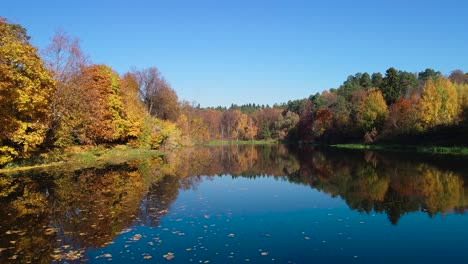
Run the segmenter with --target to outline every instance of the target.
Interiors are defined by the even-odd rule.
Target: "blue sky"
[[[430,67],[448,74],[455,69],[468,70],[468,1],[397,1],[314,1],[310,0],[258,1],[252,0],[208,1],[204,0],[130,1],[34,1],[25,1],[4,1],[0,9],[0,15],[24,26],[32,37],[32,43],[41,48],[46,46],[56,29],[61,28],[81,40],[82,48],[91,58],[94,63],[105,63],[121,74],[133,67],[141,68],[157,66],[178,94],[180,99],[197,102],[204,106],[211,106],[249,103],[271,104],[307,97],[311,94],[340,85],[348,75],[358,72],[384,72],[388,67],[414,72]]]

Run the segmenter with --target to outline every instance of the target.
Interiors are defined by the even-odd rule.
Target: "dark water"
[[[468,263],[468,217],[465,211],[468,206],[468,158],[424,156],[409,153],[377,153],[274,145],[270,146],[240,146],[185,149],[162,158],[135,161],[120,166],[86,169],[78,171],[39,171],[0,177],[0,263],[134,263],[337,263]]]

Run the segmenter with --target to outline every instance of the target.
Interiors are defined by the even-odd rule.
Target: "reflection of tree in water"
[[[305,166],[312,169],[311,177],[317,179],[310,185],[334,196],[340,196],[346,201],[350,208],[362,212],[369,212],[373,210],[377,212],[386,212],[391,222],[395,224],[403,214],[420,210],[425,211],[431,216],[437,213],[443,213],[453,210],[458,207],[464,207],[468,205],[464,200],[463,192],[464,188],[464,182],[460,174],[430,166],[424,163],[413,162],[406,160],[388,159],[384,156],[366,152],[362,153],[358,152],[341,154],[339,151],[335,153],[328,153],[325,159],[313,157],[315,155],[322,155],[310,153],[312,157],[302,162],[301,167]],[[307,174],[301,176],[307,178]]]
[[[37,181],[33,177],[21,180],[11,177],[1,177],[0,200],[0,245],[1,251],[0,262],[5,263],[13,262],[26,263],[47,263],[51,261],[50,255],[53,249],[52,245],[55,240],[55,236],[47,234],[47,230],[42,227],[47,226],[50,217],[51,211],[47,204],[48,189],[46,184],[51,184],[50,179],[45,175],[40,175],[44,178],[41,182]]]
[[[88,169],[72,172],[40,172],[21,175],[0,177],[0,262],[19,262],[48,263],[55,258],[72,260],[80,255],[88,247],[102,247],[115,238],[122,230],[131,225],[137,220],[151,226],[158,226],[162,216],[169,212],[171,204],[175,201],[180,191],[195,188],[202,180],[219,175],[231,175],[235,177],[270,177],[309,186],[335,197],[339,196],[345,200],[350,208],[357,211],[386,213],[391,223],[396,224],[402,215],[410,212],[423,211],[431,215],[453,211],[463,214],[468,205],[462,170],[452,166],[447,166],[450,170],[428,165],[428,162],[393,157],[373,152],[347,152],[309,147],[287,147],[283,145],[266,145],[262,146],[228,146],[181,149],[162,158],[134,161],[129,164],[98,169]]]
[[[180,184],[180,180],[176,177],[170,176],[164,176],[159,182],[154,184],[149,187],[148,192],[145,196],[141,203],[140,208],[139,217],[139,221],[148,226],[158,226],[161,217],[167,213],[170,206],[176,199],[179,193]]]
[[[78,247],[84,248],[89,247],[99,247],[110,240],[117,235],[117,233],[133,221],[138,211],[138,205],[145,192],[145,188],[140,174],[136,169],[125,166],[120,166],[116,167],[109,167],[105,169],[90,169],[77,172],[67,177],[62,177],[56,181],[57,187],[55,196],[52,202],[54,207],[53,224],[60,227],[60,230],[65,233],[70,243]]]
[[[127,166],[115,166],[102,169],[87,169],[70,173],[20,175],[9,185],[15,185],[14,191],[3,195],[0,201],[0,232],[6,236],[0,236],[0,248],[6,248],[6,254],[1,255],[0,262],[13,259],[19,262],[48,263],[54,259],[64,259],[73,260],[81,256],[85,248],[92,247],[100,247],[115,238],[122,229],[132,223],[138,211],[138,205],[145,192],[140,173],[134,168]]]
[[[377,212],[386,213],[392,223],[396,224],[403,214],[421,210],[426,212],[431,216],[437,213],[443,213],[455,210],[461,213],[468,206],[467,199],[464,195],[464,182],[461,176],[457,173],[430,166],[423,162],[413,162],[407,159],[388,158],[384,155],[374,152],[346,152],[327,149],[318,149],[311,147],[292,147],[288,148],[283,145],[267,145],[263,146],[225,146],[190,150],[186,150],[174,155],[186,158],[178,164],[182,168],[182,178],[191,175],[218,175],[229,174],[235,177],[242,177],[255,178],[261,176],[271,176],[288,180],[289,182],[307,185],[334,196],[339,196],[343,198],[351,209],[369,213],[373,210]],[[176,166],[173,171],[174,175],[179,171]]]

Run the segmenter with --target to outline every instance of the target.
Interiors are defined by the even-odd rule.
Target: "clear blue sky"
[[[83,49],[91,58],[94,63],[104,63],[123,74],[133,66],[139,68],[157,66],[182,99],[199,102],[202,106],[210,106],[249,103],[271,104],[307,97],[311,94],[340,85],[348,75],[358,72],[383,72],[390,67],[415,72],[430,67],[447,74],[454,69],[468,70],[468,1],[404,1],[400,0],[338,1],[287,0],[281,1],[230,0],[150,1],[106,1],[100,0],[58,1],[2,1],[0,15],[24,26],[32,37],[32,43],[41,48],[45,47],[56,29],[61,28],[80,39]]]

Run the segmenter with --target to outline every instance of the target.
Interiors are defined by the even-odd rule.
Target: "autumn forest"
[[[384,73],[357,73],[347,78],[341,86],[312,95],[307,98],[271,105],[246,104],[227,107],[201,107],[195,103],[180,100],[169,82],[156,67],[132,70],[119,76],[110,66],[93,64],[91,60],[81,49],[78,40],[63,31],[56,32],[47,48],[41,50],[32,46],[25,28],[0,18],[0,132],[0,167],[18,159],[25,159],[55,150],[66,149],[73,146],[97,146],[127,145],[135,148],[156,149],[198,145],[214,141],[236,141],[269,140],[288,142],[308,142],[325,144],[346,143],[364,143],[435,144],[453,146],[467,146],[468,142],[465,136],[468,131],[468,74],[460,70],[456,70],[447,75],[429,68],[415,73],[390,68]]]

